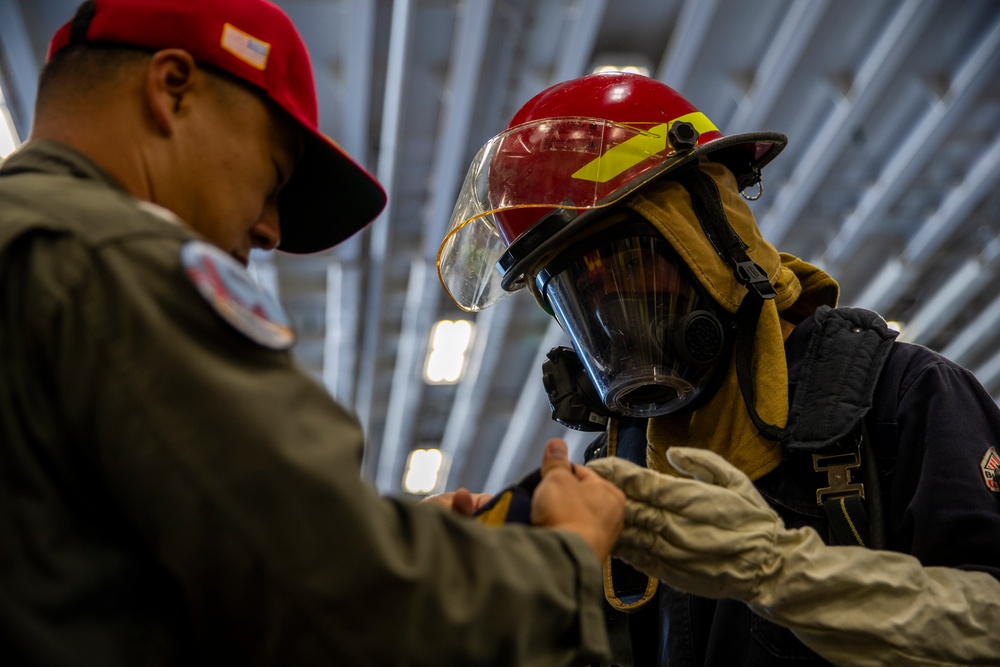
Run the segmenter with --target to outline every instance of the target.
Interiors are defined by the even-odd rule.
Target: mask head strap
[[[735,362],[740,389],[751,420],[762,435],[769,439],[779,441],[787,436],[787,430],[765,422],[760,416],[756,408],[751,364],[757,327],[764,300],[776,298],[776,293],[765,272],[746,254],[747,246],[733,229],[726,217],[717,184],[709,175],[697,169],[678,172],[673,178],[690,194],[693,209],[705,234],[718,254],[732,266],[734,278],[749,290],[736,313]]]

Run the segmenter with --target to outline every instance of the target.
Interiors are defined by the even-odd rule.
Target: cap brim
[[[288,253],[302,254],[318,252],[334,246],[358,232],[375,219],[386,205],[386,193],[376,179],[334,143],[321,135],[307,132],[304,151],[292,177],[279,195],[279,211],[281,222],[281,238],[279,249]]]

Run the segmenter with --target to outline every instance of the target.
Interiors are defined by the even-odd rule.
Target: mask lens
[[[717,307],[704,293],[666,241],[660,235],[646,234],[603,240],[572,258],[541,287],[563,329],[568,333],[598,393],[608,409],[627,416],[647,417],[675,412],[692,402],[708,384],[724,344],[724,332],[715,313]]]

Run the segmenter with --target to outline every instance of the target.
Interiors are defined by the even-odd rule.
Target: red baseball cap
[[[183,48],[197,60],[226,72],[260,89],[305,130],[305,151],[293,175],[279,196],[281,223],[280,249],[292,253],[312,253],[330,248],[368,225],[383,209],[387,196],[377,180],[318,128],[318,108],[311,64],[305,45],[288,16],[268,0],[94,0],[93,16],[76,18],[58,30],[49,45],[49,59],[65,47],[81,43],[105,43],[149,49]]]

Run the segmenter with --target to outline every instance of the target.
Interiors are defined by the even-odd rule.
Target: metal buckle
[[[816,494],[817,504],[822,506],[826,499],[846,498],[856,496],[865,497],[864,486],[861,482],[856,483],[852,481],[851,470],[860,467],[860,453],[856,452],[824,456],[819,454],[812,454],[814,471],[827,473],[829,486],[817,489]]]

